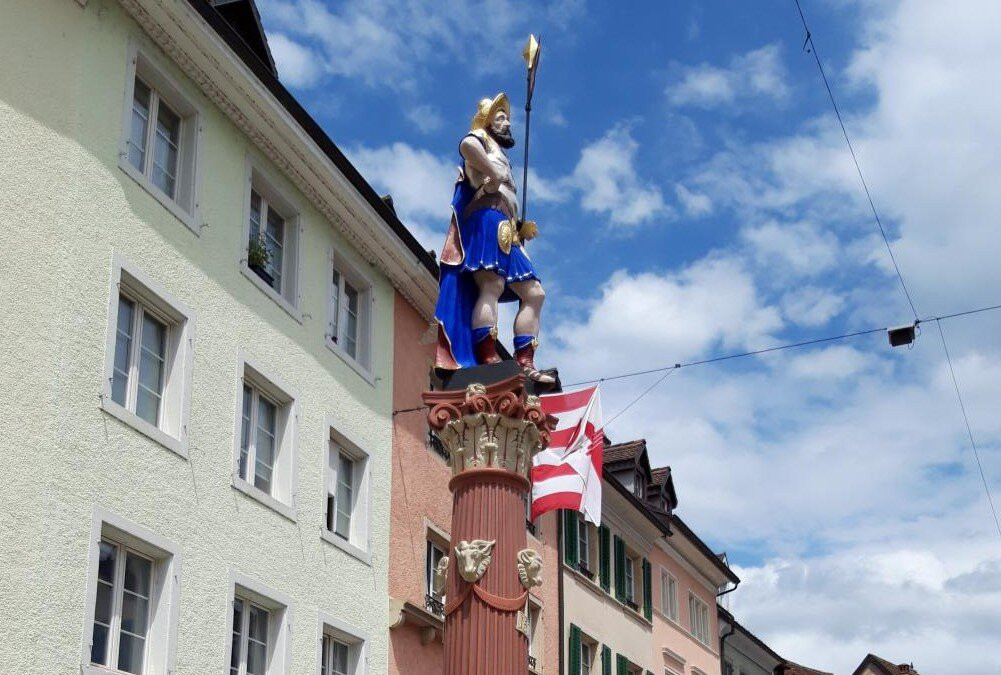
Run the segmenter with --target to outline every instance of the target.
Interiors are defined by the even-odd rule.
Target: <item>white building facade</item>
[[[209,0],[0,0],[0,237],[3,322],[0,326],[0,471],[5,487],[0,500],[0,634],[0,671],[14,673],[296,674],[381,673],[387,670],[388,559],[394,287],[427,316],[437,291],[432,261],[277,81],[267,50],[249,48],[216,8]]]

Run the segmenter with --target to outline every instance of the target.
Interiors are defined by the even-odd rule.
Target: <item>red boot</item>
[[[491,334],[474,345],[474,353],[477,363],[482,364],[492,364],[501,362],[501,358],[497,353],[495,336]]]
[[[515,359],[522,369],[525,376],[532,380],[541,384],[551,384],[555,383],[555,378],[551,375],[539,371],[534,364],[534,354],[539,341],[535,339],[527,345],[515,351]]]

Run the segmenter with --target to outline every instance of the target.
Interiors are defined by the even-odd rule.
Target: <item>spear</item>
[[[525,222],[527,211],[528,177],[529,142],[531,105],[541,50],[541,44],[534,34],[530,34],[522,54],[527,68],[527,91],[525,107],[525,137],[523,171],[523,192],[521,216],[521,221]]]

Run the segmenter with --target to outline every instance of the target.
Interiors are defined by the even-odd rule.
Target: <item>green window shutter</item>
[[[628,669],[629,663],[627,658],[621,654],[616,654],[616,675],[629,675]]]
[[[576,570],[578,561],[578,534],[577,529],[578,521],[577,512],[570,510],[563,510],[564,526],[564,562]]]
[[[599,575],[600,585],[603,590],[607,592],[610,590],[610,575],[611,561],[610,544],[611,537],[609,528],[605,526],[601,526],[599,532],[600,555],[599,556]],[[608,675],[611,675],[609,671]]]
[[[625,557],[626,559],[624,541],[617,536],[613,536],[614,559],[615,563],[614,569],[615,589],[615,597],[620,601],[625,601]]]
[[[643,611],[644,615],[647,620],[652,620],[652,593],[651,566],[648,560],[644,558],[642,562],[643,600]]]
[[[602,675],[612,675],[612,653],[610,647],[603,645],[602,648]]]
[[[569,644],[568,675],[580,675],[581,671],[581,629],[577,626],[571,623],[570,627]]]

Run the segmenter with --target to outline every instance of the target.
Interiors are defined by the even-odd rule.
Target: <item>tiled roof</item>
[[[910,664],[895,664],[880,657],[870,653],[865,658],[854,673],[861,673],[867,665],[876,667],[885,672],[885,675],[920,675]]]
[[[652,479],[652,483],[656,485],[662,484],[671,473],[671,467],[660,467],[651,470]]]
[[[611,445],[604,449],[604,457],[603,464],[609,464],[627,460],[635,460],[636,455],[644,450],[646,446],[645,438]]]
[[[782,675],[834,675],[826,671],[821,671],[813,669],[791,662],[786,662],[783,666]]]

